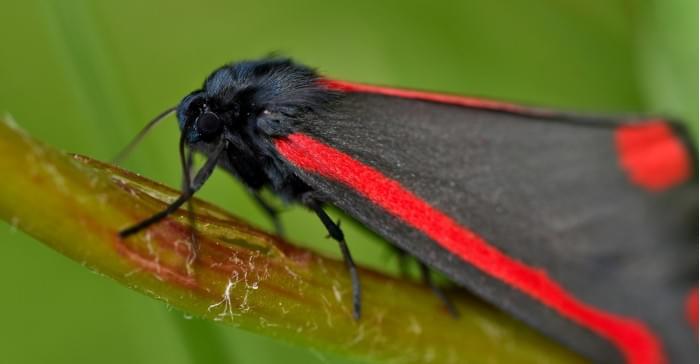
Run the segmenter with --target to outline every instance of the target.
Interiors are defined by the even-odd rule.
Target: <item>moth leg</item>
[[[191,237],[190,244],[190,253],[187,262],[188,270],[196,259],[198,248],[198,235],[196,225],[196,218],[193,202],[189,199],[187,202],[187,208],[189,228]],[[182,191],[189,189],[192,183],[191,177],[194,164],[194,152],[188,148],[186,158],[186,167],[187,171],[183,174],[182,187]]]
[[[330,217],[326,213],[316,199],[307,199],[309,198],[303,200],[304,204],[316,213],[327,230],[330,237],[337,241],[344,259],[345,264],[351,277],[353,297],[353,316],[357,321],[360,317],[361,313],[361,286],[357,268],[353,260],[350,252],[344,238],[344,235],[340,227],[340,223],[334,223]]]
[[[138,232],[151,225],[160,221],[178,209],[190,199],[202,186],[211,175],[216,167],[220,157],[228,145],[224,140],[219,146],[212,156],[208,159],[203,167],[199,170],[192,183],[179,197],[164,209],[148,218],[134,225],[119,232],[120,237],[125,238]]]
[[[283,237],[285,236],[284,228],[279,217],[279,211],[263,198],[258,191],[250,189],[250,194],[256,202],[263,210],[271,221],[272,221],[276,235]]]
[[[432,278],[431,274],[430,269],[424,262],[418,261],[422,278],[426,285],[430,287],[433,292],[443,304],[449,313],[451,315],[456,318],[459,316],[458,312],[456,308],[452,302],[440,287],[436,285]]]
[[[393,244],[388,243],[390,247],[394,250],[398,257],[399,268],[400,276],[406,278],[411,276],[408,265],[410,259],[414,260],[418,263],[422,280],[433,292],[436,297],[441,301],[449,313],[451,315],[456,318],[459,316],[457,309],[441,288],[433,281],[430,269],[427,265],[416,258],[403,249]]]
[[[398,266],[400,277],[406,278],[411,276],[408,264],[413,257],[404,250],[393,244],[387,242],[392,251],[393,250],[397,257],[398,261]]]

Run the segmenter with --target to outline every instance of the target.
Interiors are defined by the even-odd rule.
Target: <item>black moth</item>
[[[230,64],[215,70],[201,88],[187,95],[178,106],[156,117],[136,139],[174,110],[181,130],[180,153],[184,178],[182,195],[163,211],[119,233],[125,238],[166,217],[189,200],[218,165],[240,179],[281,231],[275,210],[258,194],[265,187],[286,201],[300,203],[314,211],[340,248],[353,281],[354,317],[360,318],[361,284],[340,227],[322,210],[325,203],[336,206],[421,262],[425,278],[429,278],[428,266],[541,331],[596,361],[640,363],[690,362],[697,358],[696,324],[685,319],[687,302],[697,302],[697,228],[687,223],[697,219],[697,185],[693,163],[695,156],[679,126],[657,118],[581,116],[487,100],[358,84],[322,78],[314,70],[285,59],[268,59]],[[200,170],[191,177],[192,154],[196,150],[209,158]]]

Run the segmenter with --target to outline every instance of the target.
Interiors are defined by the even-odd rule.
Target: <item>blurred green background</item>
[[[484,96],[545,106],[598,112],[641,111],[672,115],[686,121],[697,138],[698,77],[697,0],[627,0],[393,1],[332,2],[328,1],[172,1],[3,0],[0,4],[0,112],[8,112],[33,135],[63,149],[108,161],[150,118],[199,85],[212,69],[228,61],[262,56],[274,51],[319,68],[323,73],[344,79]],[[331,354],[311,351],[211,323],[198,321],[95,274],[39,244],[6,224],[0,223],[0,360],[4,363],[278,363],[351,363]],[[179,184],[175,120],[157,129],[126,163],[126,167],[175,187]],[[270,227],[262,214],[229,177],[220,172],[199,194],[265,228]],[[379,240],[345,218],[343,227],[356,258],[364,264],[386,270],[395,270],[396,262]],[[282,218],[292,239],[337,256],[336,245],[324,240],[325,232],[313,216],[297,207],[289,207]]]

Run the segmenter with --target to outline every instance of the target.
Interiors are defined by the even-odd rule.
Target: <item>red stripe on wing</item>
[[[619,162],[631,181],[636,184],[651,191],[660,191],[677,185],[687,180],[691,174],[691,158],[683,142],[676,136],[671,128],[666,122],[659,120],[653,120],[648,122],[619,126],[615,132],[615,138],[618,154]]]
[[[337,80],[327,79],[323,79],[319,82],[329,89],[343,92],[358,93],[367,93],[374,94],[441,103],[474,108],[517,113],[535,116],[550,116],[554,114],[548,111],[531,108],[505,102],[479,98],[470,97],[413,90],[394,88]]]
[[[530,296],[570,320],[588,329],[609,341],[619,349],[628,363],[641,364],[657,364],[666,362],[660,342],[642,322],[603,311],[580,301],[549,277],[545,271],[525,264],[501,252],[468,228],[461,226],[449,217],[403,187],[400,183],[385,176],[380,172],[331,147],[320,142],[307,135],[297,133],[275,140],[277,150],[294,165],[301,169],[344,184],[387,212],[425,234],[446,249],[483,272]]]

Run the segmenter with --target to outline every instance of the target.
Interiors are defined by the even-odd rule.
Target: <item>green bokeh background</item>
[[[392,1],[180,1],[1,0],[0,5],[0,111],[6,111],[35,136],[61,148],[106,160],[113,156],[147,120],[197,86],[212,69],[228,61],[262,56],[274,51],[291,56],[337,78],[491,97],[539,105],[598,112],[645,111],[672,115],[686,121],[697,138],[698,77],[697,0],[628,0]],[[3,223],[0,227],[0,361],[4,363],[327,363],[352,363],[331,354],[316,352],[191,318],[89,271]],[[178,186],[177,129],[174,121],[157,129],[126,163],[126,167],[173,186]],[[269,224],[236,182],[218,172],[200,195],[267,229]],[[336,256],[336,246],[324,240],[325,232],[313,216],[297,207],[289,207],[282,218],[292,239]],[[379,240],[345,218],[346,235],[357,259],[367,265],[391,271],[396,263]]]

